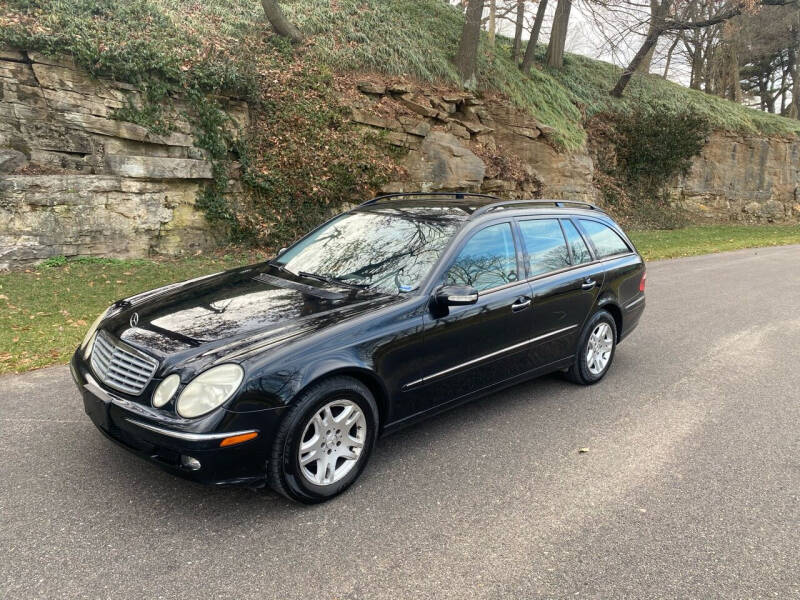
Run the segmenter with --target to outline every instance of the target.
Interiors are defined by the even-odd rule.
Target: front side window
[[[442,208],[416,209],[412,212],[383,207],[374,209],[342,214],[287,250],[274,262],[296,274],[303,272],[322,276],[350,284],[364,286],[387,293],[407,292],[416,288],[436,263],[446,245],[463,224],[463,220],[453,215],[451,209]]]
[[[598,258],[604,258],[606,257],[630,252],[630,249],[623,239],[614,231],[609,227],[594,220],[580,219],[580,224],[589,237],[596,250]]]
[[[536,219],[519,222],[528,258],[529,277],[565,268],[570,266],[570,257],[561,227],[557,219]]]
[[[463,248],[445,276],[445,285],[469,285],[480,291],[484,291],[518,280],[515,246],[510,223],[502,223],[484,228],[473,235]]]

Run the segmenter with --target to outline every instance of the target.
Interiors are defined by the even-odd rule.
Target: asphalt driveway
[[[172,477],[109,443],[90,424],[65,366],[0,379],[0,598],[191,598],[366,599],[590,597],[800,598],[800,245],[652,263],[648,272],[648,307],[639,329],[620,346],[611,374],[599,385],[581,389],[554,376],[518,386],[382,440],[360,483],[331,503],[309,508],[241,489],[210,489]]]

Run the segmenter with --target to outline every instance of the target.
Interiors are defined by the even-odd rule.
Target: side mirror
[[[438,305],[443,307],[450,306],[458,306],[475,304],[478,300],[479,295],[477,290],[471,286],[453,285],[448,285],[440,288],[436,291],[435,298]]]
[[[278,257],[285,253],[288,248],[287,247],[283,247],[278,250],[276,257]]]

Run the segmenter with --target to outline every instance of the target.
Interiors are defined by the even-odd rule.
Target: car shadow
[[[521,412],[529,412],[536,403],[557,396],[570,395],[569,389],[579,392],[582,388],[568,383],[558,373],[532,380],[466,403],[404,428],[379,440],[368,467],[356,485],[350,491],[332,502],[346,501],[351,494],[367,485],[373,488],[373,495],[382,495],[380,481],[382,474],[390,473],[398,463],[433,460],[428,456],[428,449],[433,442],[439,452],[436,460],[446,462],[455,460],[460,453],[458,439],[485,435],[485,423],[487,418],[505,422],[519,417]],[[268,489],[255,490],[247,488],[229,486],[215,487],[196,483],[162,471],[155,466],[110,443],[96,431],[96,438],[92,444],[100,452],[105,452],[114,472],[125,476],[116,477],[114,482],[120,495],[140,498],[150,496],[180,498],[180,504],[192,518],[217,515],[221,513],[248,515],[257,510],[262,516],[266,505],[272,517],[279,518],[314,509],[290,501]],[[177,505],[172,510],[180,510]]]

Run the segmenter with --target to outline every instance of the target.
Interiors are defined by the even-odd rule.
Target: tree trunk
[[[680,41],[680,35],[676,35],[675,39],[667,52],[664,71],[663,78],[667,80],[669,71],[671,64],[673,54],[677,46]]]
[[[546,54],[546,62],[549,67],[554,68],[561,68],[563,64],[564,51],[568,29],[569,19],[572,4],[572,0],[559,0],[555,12],[553,24]]]
[[[298,43],[302,42],[304,38],[301,32],[289,21],[285,18],[277,0],[260,0],[265,14],[272,27],[277,34],[281,36],[289,39],[294,43]]]
[[[488,42],[490,47],[493,48],[495,47],[496,32],[496,0],[490,0],[489,9],[488,34]]]
[[[792,28],[792,33],[793,47],[789,50],[793,53],[792,85],[792,93],[791,102],[788,111],[788,116],[795,119],[800,118],[800,65],[797,64],[800,62],[800,35],[800,27],[795,23]]]
[[[548,0],[540,0],[530,38],[527,45],[521,68],[524,73],[529,73],[533,63],[536,48],[543,21],[545,16]]]
[[[764,109],[773,115],[775,111],[775,99],[770,92],[770,83],[768,77],[761,77],[759,83],[759,92],[763,100]]]
[[[512,57],[516,65],[518,61],[521,48],[522,39],[522,35],[524,27],[525,7],[525,0],[517,0],[517,10],[515,26],[515,34],[512,52]]]
[[[657,21],[656,26],[649,31],[642,45],[626,69],[624,70],[611,93],[614,97],[621,97],[631,78],[645,57],[655,46],[663,30],[663,18],[668,14],[671,8],[672,0],[663,0],[659,10],[654,17]]]
[[[713,44],[713,36],[707,33],[706,45],[704,55],[704,75],[705,85],[704,90],[706,93],[713,94],[715,90],[714,85],[714,79],[712,71],[715,60]]]
[[[703,72],[703,66],[704,64],[702,52],[702,45],[698,42],[695,47],[692,55],[690,81],[690,88],[693,89],[700,90],[702,86]]]
[[[455,66],[461,78],[462,84],[466,89],[475,89],[477,85],[477,54],[480,37],[481,19],[485,0],[470,0],[466,10],[465,20],[455,60]]]
[[[742,102],[743,98],[740,75],[740,69],[738,51],[732,43],[729,52],[727,70],[727,77],[730,84],[730,94],[729,99],[740,104]]]
[[[637,69],[637,72],[642,73],[649,73],[654,53],[657,47],[654,45],[642,61]],[[653,30],[656,25],[656,20],[655,18],[660,8],[658,0],[650,0],[651,15],[650,23],[648,29],[648,35]]]

